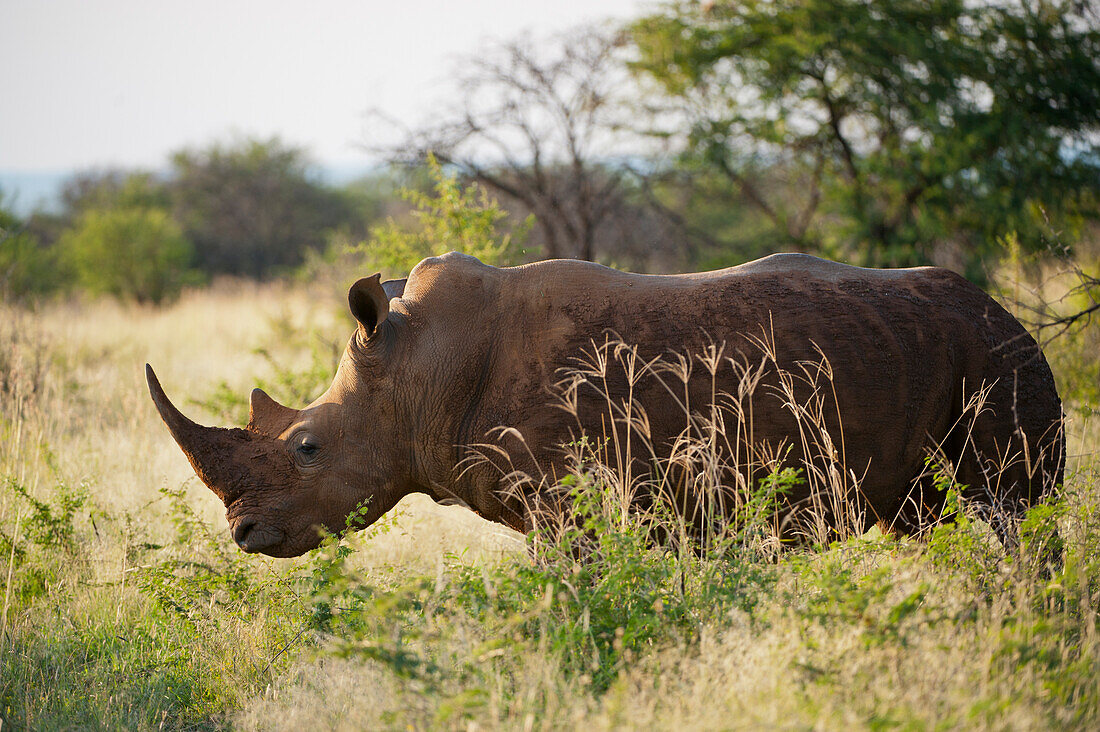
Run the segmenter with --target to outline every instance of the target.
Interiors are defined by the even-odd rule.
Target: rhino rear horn
[[[298,410],[281,405],[260,388],[254,388],[250,395],[250,411],[247,429],[271,437],[277,437],[285,431],[297,418]]]

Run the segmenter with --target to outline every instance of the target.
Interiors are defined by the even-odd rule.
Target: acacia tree
[[[685,160],[725,177],[791,247],[845,251],[871,264],[908,264],[927,259],[935,246],[953,245],[971,267],[1005,233],[1016,232],[1025,247],[1040,247],[1050,219],[1061,225],[1094,214],[1100,170],[1100,38],[1094,17],[1081,4],[1060,0],[994,0],[982,4],[960,0],[752,0],[701,3],[681,0],[631,26],[639,73],[658,84],[687,132],[676,130]]]
[[[536,218],[535,231],[547,257],[571,256],[591,260],[597,255],[597,241],[607,241],[627,211],[628,169],[624,160],[628,141],[621,98],[631,80],[617,54],[623,44],[620,35],[586,27],[537,45],[528,38],[502,44],[462,60],[456,80],[461,103],[424,127],[405,130],[399,142],[382,150],[393,162],[418,165],[430,154]]]

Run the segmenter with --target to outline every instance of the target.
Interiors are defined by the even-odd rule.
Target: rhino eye
[[[308,439],[304,439],[296,448],[298,453],[306,458],[313,456],[319,449],[318,445]]]

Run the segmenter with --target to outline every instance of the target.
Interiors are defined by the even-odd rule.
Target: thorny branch
[[[1056,275],[1073,277],[1074,284],[1055,300],[1048,300],[1042,293],[1044,282],[1029,290],[1032,300],[1028,301],[1018,295],[1007,298],[1016,311],[1016,316],[1035,336],[1041,347],[1079,327],[1087,327],[1094,313],[1100,312],[1100,276],[1086,271],[1073,259],[1059,257],[1068,264],[1068,269],[1063,270]],[[1067,314],[1063,307],[1065,302],[1082,297],[1087,300],[1087,304],[1079,305]]]

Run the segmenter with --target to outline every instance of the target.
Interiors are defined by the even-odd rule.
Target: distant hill
[[[36,210],[56,211],[60,203],[59,198],[61,188],[64,182],[75,171],[67,170],[61,171],[27,172],[0,170],[0,204],[20,216],[25,216]]]
[[[35,171],[31,172],[0,169],[0,205],[22,217],[36,211],[56,212],[60,205],[60,192],[65,181],[79,171],[75,170],[47,171]],[[314,166],[314,170],[327,185],[338,187],[345,185],[378,170],[377,164],[364,163],[337,163]]]

